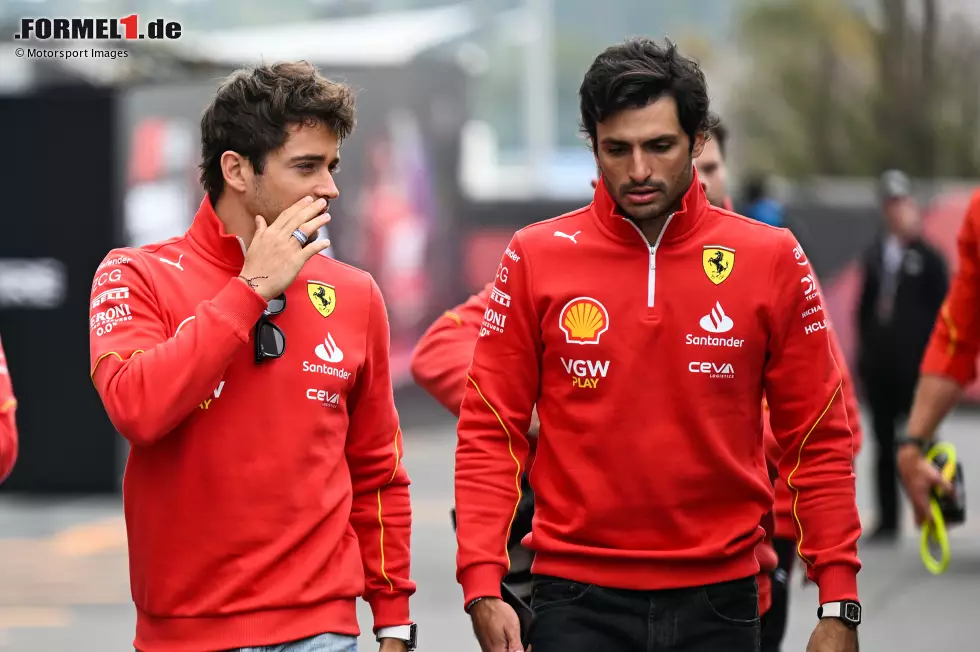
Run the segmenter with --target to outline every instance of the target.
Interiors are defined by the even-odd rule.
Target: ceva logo
[[[734,369],[732,363],[698,362],[689,362],[689,371],[693,373],[707,374],[712,378],[734,378]]]

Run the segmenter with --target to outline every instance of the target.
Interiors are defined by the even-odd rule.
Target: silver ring
[[[308,242],[308,238],[300,229],[296,229],[292,234],[293,237],[297,239],[300,243],[301,247],[305,247]]]

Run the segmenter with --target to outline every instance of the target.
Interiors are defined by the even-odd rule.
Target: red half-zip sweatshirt
[[[957,237],[958,256],[956,273],[935,325],[921,365],[921,374],[948,376],[965,388],[976,379],[977,356],[980,352],[980,271],[980,189],[972,195],[963,223]]]
[[[162,243],[111,252],[96,271],[91,294],[90,331],[92,378],[113,424],[131,445],[123,487],[133,597],[137,613],[135,647],[145,652],[198,652],[281,643],[327,632],[358,635],[355,598],[362,595],[372,606],[375,629],[409,624],[409,597],[416,587],[409,578],[411,506],[400,431],[390,382],[388,317],[378,287],[368,274],[321,255],[312,258],[286,292],[286,310],[270,319],[285,333],[284,356],[255,364],[253,327],[268,304],[238,277],[245,256],[242,241],[226,233],[206,197],[186,235]]]
[[[13,469],[18,455],[18,434],[16,422],[16,410],[17,402],[13,391],[2,343],[0,343],[0,482],[3,482]]]
[[[417,383],[452,413],[458,417],[467,381],[467,374],[484,317],[493,289],[493,283],[489,283],[477,294],[470,297],[464,302],[443,313],[424,333],[413,352],[411,370]],[[760,615],[771,607],[771,589],[769,573],[776,568],[778,560],[771,543],[775,528],[773,513],[769,512],[763,517],[762,524],[767,538],[756,548],[756,556],[760,564],[760,572],[758,576]],[[767,467],[771,477],[775,477],[778,447],[774,442],[766,451]],[[530,468],[533,463],[536,438],[528,438],[530,451],[525,467]],[[773,437],[767,421],[767,441]]]
[[[841,376],[833,357],[812,272],[792,234],[708,205],[696,177],[679,211],[670,218],[657,242],[649,243],[634,224],[620,216],[601,182],[590,207],[518,230],[502,258],[474,354],[460,415],[456,459],[458,574],[466,603],[479,596],[499,596],[499,583],[509,565],[505,544],[517,504],[531,408],[536,404],[542,425],[531,481],[537,499],[534,527],[525,543],[537,552],[532,571],[616,588],[653,589],[701,585],[757,574],[760,566],[753,552],[763,536],[760,521],[773,505],[773,492],[763,461],[762,394],[768,398],[771,425],[782,454],[779,467],[795,497],[800,552],[824,602],[857,597],[859,519],[855,500],[852,439],[841,394]]]

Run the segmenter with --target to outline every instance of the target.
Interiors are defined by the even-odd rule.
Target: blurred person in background
[[[0,341],[0,484],[10,475],[16,462],[18,453],[18,434],[16,420],[16,413],[17,401],[15,397],[2,344]]]
[[[708,200],[712,205],[732,211],[733,205],[728,193],[727,184],[727,175],[726,152],[728,137],[728,130],[720,121],[709,130],[701,154],[694,161],[702,187]]]
[[[580,89],[582,115],[601,173],[591,206],[518,230],[502,257],[478,338],[460,410],[456,458],[457,576],[482,649],[487,652],[522,650],[518,617],[500,598],[500,582],[509,568],[507,546],[528,449],[526,433],[536,407],[540,426],[532,476],[537,509],[528,543],[534,551],[531,627],[526,641],[536,652],[643,649],[686,651],[759,650],[758,544],[765,538],[759,521],[772,507],[772,485],[762,463],[762,397],[767,396],[771,426],[780,450],[780,472],[788,475],[804,537],[798,545],[820,590],[819,618],[808,648],[812,652],[852,652],[857,649],[857,541],[860,531],[853,484],[852,440],[824,320],[805,313],[821,303],[818,292],[801,292],[800,277],[810,272],[792,235],[710,207],[693,165],[713,124],[703,74],[694,62],[647,39],[632,39],[598,55]]]
[[[921,372],[909,417],[905,436],[897,442],[897,465],[903,486],[910,499],[918,525],[931,520],[929,505],[932,491],[937,488],[949,492],[952,488],[933,465],[924,459],[924,454],[933,444],[938,426],[960,399],[964,388],[973,383],[976,378],[977,357],[980,352],[980,189],[973,194],[957,238],[958,252],[958,267],[934,327],[920,368]]]
[[[907,176],[899,170],[889,170],[881,175],[879,187],[884,219],[884,230],[866,252],[863,264],[863,284],[858,308],[859,350],[858,370],[872,414],[874,434],[878,445],[876,472],[878,523],[870,538],[875,541],[888,542],[898,538],[900,528],[895,449],[897,427],[910,410],[924,352],[948,286],[947,268],[941,253],[923,239],[921,217]]]
[[[385,306],[372,276],[321,254],[330,243],[315,236],[329,220],[328,205],[339,193],[335,180],[341,145],[355,127],[354,93],[350,87],[326,79],[303,61],[236,71],[222,85],[201,119],[201,181],[206,194],[187,234],[152,245],[112,250],[96,271],[91,293],[91,376],[113,425],[131,444],[123,485],[132,590],[137,612],[135,647],[143,652],[234,650],[290,652],[357,651],[356,597],[363,596],[372,608],[376,634],[385,652],[413,649],[416,631],[409,618],[411,505],[389,367],[389,330]]]
[[[770,196],[767,180],[763,175],[751,175],[746,181],[744,195],[745,206],[743,211],[745,216],[769,225],[779,227],[786,226],[784,216],[783,207],[776,199]]]

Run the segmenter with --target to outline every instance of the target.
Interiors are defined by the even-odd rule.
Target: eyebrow
[[[325,155],[308,154],[292,156],[289,161],[291,164],[308,162],[311,163],[323,163],[326,159]],[[340,161],[339,155],[331,161],[330,165],[336,167]]]
[[[643,144],[663,142],[675,142],[678,140],[678,136],[671,134],[666,134],[646,139],[644,139]],[[600,141],[602,145],[611,146],[629,146],[633,143],[609,137],[605,137]]]

